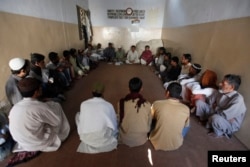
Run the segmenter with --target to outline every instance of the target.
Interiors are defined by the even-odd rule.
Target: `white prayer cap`
[[[12,70],[16,71],[21,69],[23,67],[25,63],[25,59],[21,58],[14,58],[9,61],[9,66],[11,69]]]

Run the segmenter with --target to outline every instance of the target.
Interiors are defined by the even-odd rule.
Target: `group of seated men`
[[[156,150],[162,150],[166,151],[178,149],[182,145],[183,140],[189,129],[190,108],[194,109],[196,114],[202,122],[206,122],[206,126],[209,130],[209,135],[216,137],[226,136],[230,138],[234,132],[238,131],[242,123],[246,110],[243,97],[237,91],[241,83],[240,77],[236,75],[230,74],[225,75],[220,85],[220,90],[216,86],[217,77],[210,71],[200,76],[201,67],[198,63],[191,64],[191,54],[183,54],[181,58],[182,67],[180,66],[178,57],[171,57],[171,53],[167,53],[163,47],[159,48],[159,54],[148,59],[149,47],[146,45],[145,50],[142,54],[139,62],[136,60],[131,61],[133,56],[129,57],[129,52],[125,61],[127,64],[138,63],[148,65],[153,63],[157,75],[165,77],[164,84],[166,88],[166,99],[153,102],[152,104],[143,97],[141,93],[143,84],[139,77],[134,77],[130,79],[128,85],[130,92],[118,102],[117,111],[116,113],[113,105],[104,99],[103,95],[105,87],[102,83],[96,82],[93,86],[92,93],[93,97],[81,103],[80,109],[75,118],[77,129],[81,142],[77,150],[78,152],[89,153],[94,153],[107,152],[116,149],[118,143],[123,143],[131,147],[143,145],[149,139]],[[68,121],[58,101],[66,99],[62,94],[62,90],[69,88],[71,83],[74,78],[85,76],[91,68],[90,64],[83,64],[84,55],[79,49],[78,54],[74,48],[63,52],[64,59],[60,59],[57,53],[51,51],[48,56],[50,61],[45,67],[44,56],[36,53],[31,54],[31,66],[28,60],[20,58],[15,58],[10,60],[9,64],[12,74],[6,84],[6,94],[10,102],[13,106],[9,115],[9,123],[1,127],[5,133],[1,135],[2,139],[1,147],[7,143],[8,139],[12,140],[11,144],[8,144],[8,148],[13,149],[10,145],[14,146],[13,152],[18,152],[9,163],[12,165],[36,156],[41,152],[45,152],[54,151],[58,149],[63,141],[68,137],[70,129]],[[92,61],[94,67],[101,58],[101,57],[89,55],[86,62]],[[178,66],[178,72],[171,72]],[[107,56],[103,59],[111,60]],[[178,75],[172,78],[171,74]],[[132,45],[131,52],[135,49]],[[89,47],[84,51],[88,52]],[[166,63],[168,59],[170,63]]]
[[[148,65],[152,65],[153,59],[154,61],[154,56],[151,51],[149,45],[146,45],[144,50],[140,56],[137,50],[136,51],[136,46],[134,45],[131,46],[128,52],[125,51],[122,47],[123,46],[118,46],[117,51],[113,45],[114,44],[110,42],[106,48],[104,49],[101,48],[101,43],[97,44],[96,48],[95,48],[90,44],[88,44],[88,48],[84,51],[85,55],[91,59],[93,61],[100,60],[104,60],[111,63],[115,62],[118,65],[125,63],[128,64],[137,64]]]
[[[41,111],[42,113],[48,115],[41,115],[37,112],[37,116],[32,115],[32,113],[27,113],[25,108],[17,108],[18,112],[14,114],[10,114],[8,121],[7,115],[1,112],[0,121],[1,122],[0,127],[1,131],[0,138],[0,160],[4,159],[10,152],[14,143],[13,139],[18,142],[13,150],[19,152],[26,150],[26,144],[30,142],[35,144],[29,146],[28,150],[40,150],[46,151],[47,149],[43,150],[42,147],[48,147],[48,142],[56,142],[55,145],[51,145],[50,151],[56,150],[60,145],[61,139],[63,140],[67,137],[69,130],[69,126],[59,103],[66,100],[64,95],[64,91],[71,89],[73,82],[87,75],[91,69],[96,68],[98,62],[88,61],[88,64],[82,64],[81,59],[81,51],[73,48],[63,51],[63,56],[59,56],[57,52],[49,52],[48,57],[49,61],[46,65],[44,55],[37,53],[31,53],[30,60],[21,58],[14,58],[9,61],[9,66],[11,70],[11,74],[5,85],[6,96],[12,108],[13,113],[19,104],[25,101],[24,105],[35,111]],[[58,139],[56,139],[56,135],[50,136],[51,131],[55,131],[55,126],[59,134]],[[39,103],[32,104],[26,99],[37,99]],[[30,116],[39,121],[39,124],[33,120],[26,120]],[[19,126],[20,120],[25,121],[24,127]],[[22,115],[18,115],[20,109],[24,109],[25,110]],[[19,136],[16,131],[22,132],[24,134]],[[32,126],[34,125],[34,130],[30,127],[26,130],[25,127]],[[35,110],[39,105],[42,108]],[[30,82],[24,82],[27,78]],[[24,157],[21,153],[18,157]],[[37,92],[32,89],[39,89]],[[30,137],[29,133],[35,136]],[[22,141],[20,146],[18,141]],[[19,121],[10,121],[15,119]],[[64,123],[65,127],[61,127]],[[16,125],[11,124],[16,122]],[[10,133],[14,131],[14,134]],[[26,111],[27,115],[24,114]]]
[[[246,110],[247,110],[242,95],[238,91],[239,87],[241,83],[241,79],[239,75],[229,74],[225,75],[222,81],[217,86],[217,74],[213,71],[207,69],[200,75],[202,69],[200,64],[195,63],[191,63],[192,59],[191,54],[183,54],[181,57],[181,65],[178,64],[179,60],[178,57],[171,57],[171,53],[167,52],[165,48],[161,47],[159,53],[162,53],[163,56],[161,64],[155,63],[156,74],[162,79],[164,88],[167,89],[171,83],[179,83],[182,87],[181,95],[180,98],[183,104],[186,104],[197,117],[200,123],[206,126],[209,130],[208,136],[209,135],[216,137],[227,136],[225,137],[231,138],[232,134],[240,129],[242,123],[244,119]]]

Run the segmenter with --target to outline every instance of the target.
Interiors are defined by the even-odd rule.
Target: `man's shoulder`
[[[15,80],[12,75],[10,75],[7,80],[6,82],[6,86],[10,83],[14,81]]]
[[[110,102],[100,97],[101,98],[93,97],[95,98],[91,98],[87,99],[80,104],[96,103],[105,103],[112,104]]]
[[[90,99],[87,99],[81,102],[81,104],[86,104],[93,101],[95,99],[92,98],[88,98]]]
[[[159,105],[167,102],[167,99],[162,99],[164,100],[158,100],[154,101],[152,105]]]
[[[17,87],[18,79],[13,76],[15,75],[10,75],[7,81],[6,80],[5,88],[7,89],[8,88]]]
[[[189,113],[190,111],[190,109],[187,105],[180,102],[180,104],[179,105],[185,110]]]
[[[180,106],[184,108],[189,109],[187,106],[187,105],[184,104],[177,100],[167,99],[163,99],[165,100],[158,100],[154,102],[153,101],[153,105],[158,105],[165,104],[175,106]]]
[[[237,99],[239,103],[240,102],[243,102],[244,104],[244,98],[242,94],[237,91],[235,91],[231,98]]]
[[[137,104],[137,101],[140,99],[135,100],[131,99],[130,100],[124,101],[124,103],[128,103]],[[143,104],[142,107],[143,105],[146,106],[151,106],[151,103],[150,102],[146,100]],[[123,100],[122,98],[120,101]]]

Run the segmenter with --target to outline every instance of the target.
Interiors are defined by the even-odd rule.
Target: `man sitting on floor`
[[[118,131],[117,126],[117,120],[115,111],[111,103],[108,102],[102,98],[104,90],[104,85],[98,82],[94,84],[92,92],[93,98],[87,100],[82,102],[80,107],[80,111],[76,115],[76,123],[78,132],[81,142],[76,152],[87,153],[93,153],[108,152],[116,149],[117,145],[117,135]]]
[[[123,143],[131,147],[136,146],[138,146],[144,144],[147,140],[148,139],[147,135],[150,130],[151,120],[152,119],[150,111],[151,111],[151,104],[145,99],[143,97],[140,93],[142,90],[142,82],[140,78],[136,77],[133,77],[129,82],[129,87],[130,93],[124,98],[122,98],[118,104],[118,112],[120,123],[120,136],[122,143]]]
[[[156,150],[162,150],[166,151],[175,150],[179,148],[182,144],[183,142],[183,138],[187,134],[189,127],[189,108],[185,105],[179,100],[182,89],[181,85],[178,83],[174,82],[169,85],[166,91],[166,100],[162,100],[156,101],[153,104],[151,109],[153,117],[156,121],[156,122],[155,126],[150,134],[150,140]]]
[[[46,152],[56,151],[60,146],[62,141],[66,139],[69,133],[70,129],[68,121],[66,117],[60,104],[52,101],[48,102],[42,102],[37,100],[41,93],[41,87],[40,83],[37,79],[33,78],[24,78],[18,82],[18,87],[21,93],[24,98],[19,102],[13,106],[10,112],[9,117],[9,126],[10,132],[13,138],[17,143],[13,151],[14,152],[18,152],[20,158],[32,155],[36,155],[36,153],[41,151]]]
[[[138,52],[136,50],[136,46],[134,45],[132,45],[127,55],[127,58],[126,63],[129,64],[139,64],[140,63],[139,56]]]
[[[238,75],[229,74],[224,76],[224,78],[220,84],[221,90],[213,94],[208,98],[206,102],[202,100],[196,101],[196,114],[200,119],[202,121],[206,121],[208,118],[207,127],[211,130],[208,134],[214,137],[219,137],[224,135],[229,138],[231,137],[233,133],[239,130],[245,115],[246,109],[245,102],[244,104],[244,99],[241,94],[237,91],[241,83],[241,79]]]
[[[29,76],[30,68],[30,64],[29,60],[21,58],[14,58],[9,61],[9,66],[11,70],[11,74],[12,73],[6,83],[5,87],[6,95],[11,105],[13,105],[20,101],[23,98],[17,86],[18,82],[23,78],[25,78],[28,74]]]
[[[108,47],[104,49],[103,53],[103,57],[108,61],[106,62],[113,62],[116,54],[115,52],[115,48],[113,47],[113,43],[109,42],[108,45]]]
[[[189,71],[188,75],[183,78],[179,79],[178,78],[178,82],[182,85],[182,91],[181,95],[182,97],[182,101],[187,104],[191,103],[190,102],[189,100],[191,99],[190,96],[191,96],[191,92],[189,91],[188,86],[193,83],[199,81],[201,76],[200,77],[200,73],[202,69],[200,64],[198,64],[194,63],[194,65],[193,63],[189,69]]]
[[[142,53],[141,55],[141,59],[139,60],[141,60],[141,64],[144,65],[148,65],[153,61],[153,57],[152,53],[150,49],[150,47],[151,46],[147,45],[146,44],[145,49]]]

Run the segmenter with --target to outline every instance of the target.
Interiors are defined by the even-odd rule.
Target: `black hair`
[[[234,87],[234,90],[238,91],[236,90],[238,90],[241,83],[241,77],[238,75],[230,74],[228,74],[224,76],[224,80],[226,80],[230,85]]]
[[[166,52],[165,55],[166,57],[167,55],[170,61],[172,56],[170,52]]]
[[[93,97],[102,97],[102,93],[92,92]]]
[[[48,55],[50,61],[54,61],[54,60],[58,59],[58,53],[54,52],[50,52]]]
[[[161,49],[165,55],[166,52],[166,48],[164,47],[159,47],[158,50],[160,53]]]
[[[179,58],[176,56],[172,57],[171,60],[175,62],[177,65],[179,62]]]
[[[132,93],[137,93],[141,90],[142,86],[142,80],[140,78],[136,77],[135,77],[131,79],[130,78],[129,84],[129,88]]]
[[[187,53],[186,53],[182,55],[184,56],[184,58],[188,60],[190,63],[192,61],[192,57],[191,54]]]
[[[73,55],[77,54],[76,53],[76,49],[75,48],[71,48],[70,50],[70,54]]]
[[[70,56],[70,51],[66,50],[63,51],[63,55],[66,59],[66,57]]]
[[[40,62],[44,60],[45,58],[45,56],[41,54],[37,53],[31,53],[31,62],[34,66],[37,62]]]
[[[21,79],[18,83],[18,88],[20,92],[23,97],[32,97],[37,90],[40,89],[41,83],[40,81],[34,78],[25,78]]]
[[[180,96],[180,95],[182,91],[182,87],[179,83],[175,82],[172,83],[171,82],[167,88],[168,93],[169,91],[169,96],[174,98],[178,98],[179,100]]]

